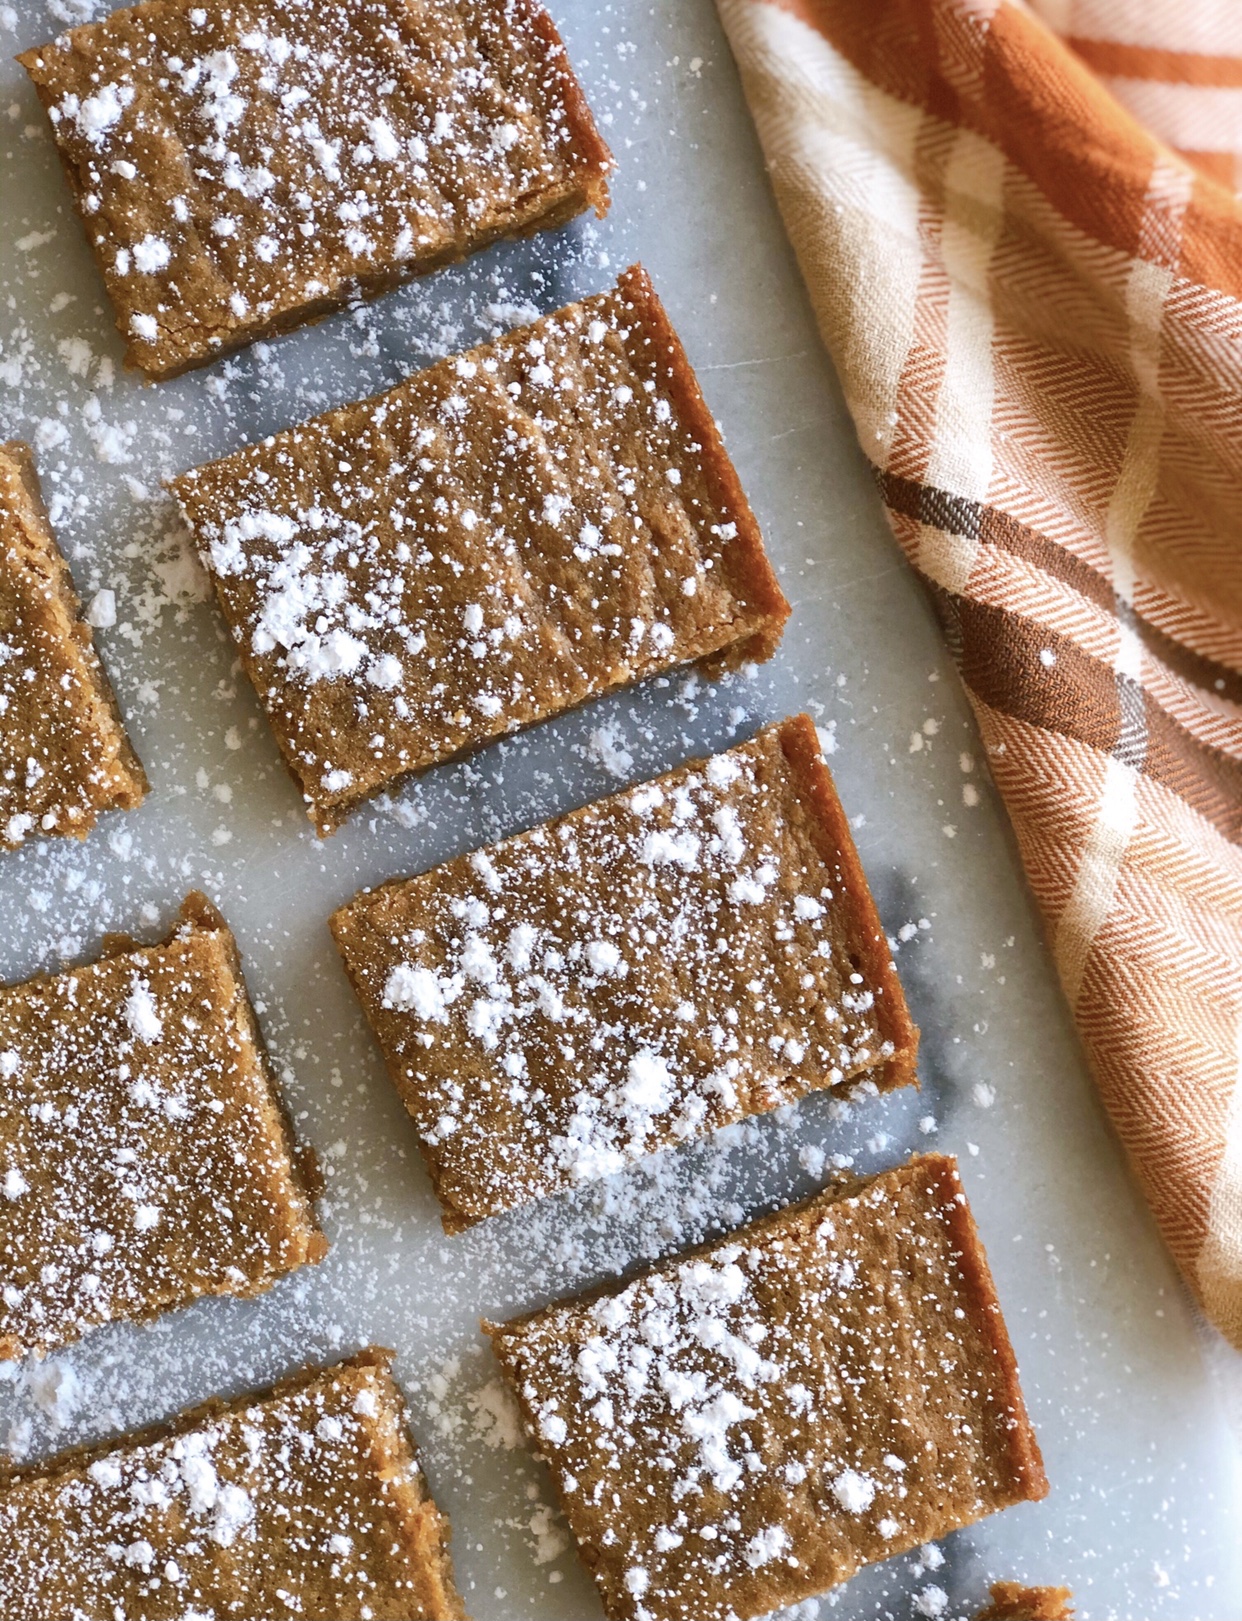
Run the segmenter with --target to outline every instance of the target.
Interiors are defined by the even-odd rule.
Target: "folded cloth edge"
[[[1242,439],[1212,424],[1242,390],[1242,212],[1231,192],[1198,175],[1140,126],[1041,23],[1010,0],[877,0],[862,11],[845,0],[718,0],[781,209],[896,537],[932,591],[976,714],[1061,976],[1103,1096],[1170,1248],[1212,1322],[1242,1347],[1242,563],[1229,539],[1242,521],[1242,497],[1220,491],[1242,473]],[[1019,287],[1025,274],[1092,337],[1081,357],[1041,329]],[[1031,389],[1078,390],[1110,431],[1092,443],[1082,411],[1051,415],[1031,406]]]

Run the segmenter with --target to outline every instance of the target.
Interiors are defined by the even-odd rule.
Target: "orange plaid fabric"
[[[1242,190],[1242,5],[1230,0],[1031,0],[1031,9],[1059,33],[1110,90],[1143,124],[1202,170],[1233,190]]]
[[[1156,118],[1177,99],[1125,98],[1197,161],[1193,168],[1119,103],[1125,86],[1179,87],[1187,100],[1228,89],[1242,60],[1242,7],[1231,0],[1038,0],[1042,12],[1005,0],[718,0],[791,236],[893,530],[933,595],[967,689],[1098,1084],[1171,1249],[1212,1321],[1242,1346],[1242,277],[1242,204],[1208,173],[1233,154],[1226,129],[1204,138],[1212,120]],[[1219,58],[1186,19],[1197,9],[1225,18]],[[1162,11],[1179,47],[1163,46],[1152,15]]]

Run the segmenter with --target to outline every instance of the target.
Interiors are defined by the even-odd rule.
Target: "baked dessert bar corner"
[[[1016,1581],[1003,1580],[991,1584],[989,1604],[977,1614],[975,1621],[1073,1621],[1074,1611],[1071,1605],[1072,1593],[1067,1587],[1028,1586]]]

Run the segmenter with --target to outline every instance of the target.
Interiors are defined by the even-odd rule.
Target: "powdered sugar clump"
[[[126,1020],[136,1039],[146,1042],[157,1042],[163,1034],[163,1021],[159,1014],[149,984],[135,976],[124,1010]]]

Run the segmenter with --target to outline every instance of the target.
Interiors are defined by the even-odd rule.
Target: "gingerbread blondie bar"
[[[209,901],[194,893],[183,904],[180,924],[163,944],[147,947],[113,936],[102,960],[0,990],[0,1359],[55,1349],[109,1319],[149,1317],[207,1294],[257,1295],[283,1274],[327,1253],[311,1202],[314,1168],[294,1150],[248,1000],[232,935]]]
[[[951,1158],[921,1158],[846,1192],[832,1191],[772,1214],[687,1258],[679,1258],[591,1297],[559,1303],[512,1323],[485,1326],[532,1435],[551,1467],[566,1517],[613,1621],[742,1621],[826,1591],[859,1570],[1010,1505],[1044,1496],[1047,1484],[981,1244]]]
[[[305,1621],[459,1621],[464,1615],[451,1572],[447,1523],[429,1496],[410,1443],[401,1394],[388,1371],[389,1353],[372,1348],[347,1362],[295,1376],[268,1393],[208,1404],[150,1432],[71,1454],[21,1471],[0,1484],[0,1532],[6,1551],[0,1566],[0,1611],[8,1621],[117,1621],[300,1617]]]
[[[98,658],[70,574],[53,536],[29,447],[16,441],[0,445],[0,847],[16,847],[34,832],[85,836],[102,810],[137,807],[148,789],[145,774],[127,738],[109,681]]]
[[[990,1589],[991,1601],[976,1617],[976,1621],[1073,1621],[1074,1613],[1070,1603],[1072,1592],[1066,1587],[1029,1587],[1015,1581],[1001,1581],[992,1584]]]
[[[364,798],[402,777],[621,685],[686,662],[766,657],[776,645],[788,608],[764,555],[761,536],[679,344],[644,272],[635,267],[609,292],[583,300],[487,346],[430,367],[384,395],[335,411],[172,480],[255,688],[320,832],[330,831]]]
[[[559,225],[590,206],[605,213],[610,162],[551,20],[537,0],[265,0],[201,6],[189,0],[149,0],[73,30],[20,57],[52,122],[58,149],[127,346],[127,363],[154,378],[170,377],[260,337],[273,335],[469,254],[497,239]]]
[[[330,925],[394,1082],[413,1116],[450,1232],[533,1199],[609,1174],[638,1158],[822,1089],[866,1078],[884,1090],[913,1081],[917,1039],[879,920],[811,721],[802,716],[764,730],[747,743],[413,878],[363,892],[334,915]]]

